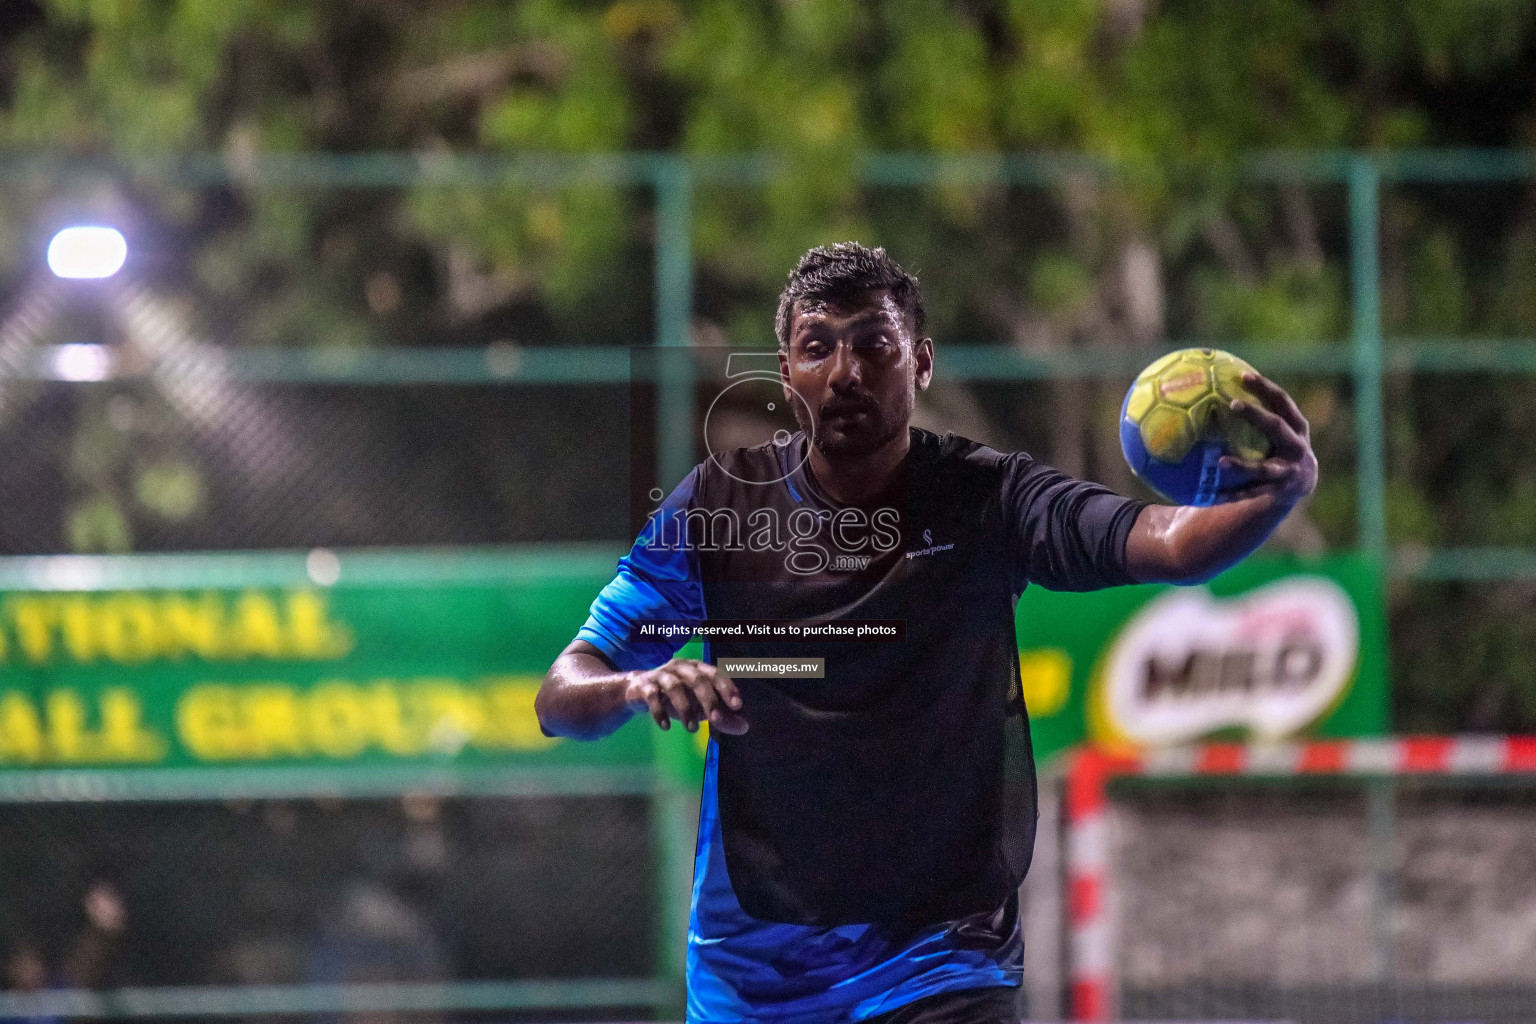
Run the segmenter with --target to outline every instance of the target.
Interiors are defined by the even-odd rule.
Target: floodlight
[[[58,346],[53,352],[52,367],[54,379],[77,382],[106,380],[112,373],[112,354],[105,345],[85,343],[72,343]]]
[[[101,279],[111,277],[121,269],[127,258],[127,243],[121,232],[112,227],[83,225],[64,228],[53,237],[47,249],[47,264],[57,277],[69,279]]]

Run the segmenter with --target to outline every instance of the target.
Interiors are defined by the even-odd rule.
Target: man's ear
[[[931,337],[924,337],[914,347],[915,375],[915,385],[918,390],[925,390],[931,381],[934,362],[934,347]]]
[[[781,345],[778,351],[778,360],[780,372],[781,384],[786,402],[794,402],[794,397],[789,382],[789,375],[787,350]]]

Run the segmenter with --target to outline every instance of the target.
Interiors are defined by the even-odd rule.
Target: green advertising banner
[[[1332,556],[1314,561],[1250,559],[1202,587],[1135,586],[1082,594],[1062,594],[1031,588],[1021,597],[1017,612],[1022,687],[1030,713],[1037,760],[1043,762],[1086,739],[1109,746],[1154,747],[1215,737],[1281,741],[1295,736],[1342,737],[1383,734],[1388,725],[1385,630],[1380,570],[1355,556]]]
[[[602,548],[522,552],[176,556],[163,558],[9,560],[0,565],[0,798],[35,795],[39,778],[188,779],[210,792],[283,773],[296,791],[375,778],[376,788],[408,785],[433,770],[511,769],[557,779],[588,768],[641,779],[636,769],[662,767],[672,778],[696,778],[707,737],[674,729],[664,735],[642,716],[599,743],[576,743],[543,736],[532,703],[543,673],[583,621],[592,598],[611,576],[617,554]],[[1040,761],[1084,740],[1147,746],[1217,736],[1365,735],[1382,732],[1388,719],[1379,573],[1360,559],[1337,557],[1315,562],[1249,562],[1202,588],[1130,587],[1084,595],[1028,590],[1017,607],[1022,679]]]
[[[579,551],[544,555],[484,554],[460,563],[429,555],[323,555],[320,575],[335,574],[334,586],[317,585],[304,556],[183,556],[159,560],[30,560],[31,576],[10,565],[0,595],[0,789],[42,769],[174,770],[227,768],[445,768],[651,765],[656,751],[646,723],[633,723],[602,742],[578,745],[542,735],[532,704],[544,672],[583,621],[594,594],[612,577],[614,554]]]

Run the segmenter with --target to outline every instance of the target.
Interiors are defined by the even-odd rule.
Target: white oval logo
[[[1226,727],[1248,727],[1259,740],[1279,740],[1313,723],[1332,707],[1352,679],[1359,649],[1358,617],[1350,597],[1335,583],[1322,577],[1291,577],[1228,600],[1217,600],[1205,590],[1174,590],[1151,601],[1129,621],[1101,662],[1097,730],[1103,739],[1153,746],[1189,741]]]

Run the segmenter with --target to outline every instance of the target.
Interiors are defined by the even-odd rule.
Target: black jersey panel
[[[713,657],[808,655],[826,657],[825,679],[740,681],[750,731],[742,737],[719,736],[718,794],[726,861],[737,897],[746,913],[764,920],[821,925],[882,922],[900,926],[955,919],[996,909],[1018,883],[1033,837],[1033,766],[1026,754],[1008,753],[1009,741],[1028,736],[1022,706],[1008,703],[1018,668],[1001,513],[1001,457],[981,447],[916,431],[905,483],[898,493],[900,544],[857,571],[802,575],[786,565],[782,551],[711,551],[700,554],[706,605],[711,618],[824,619],[901,619],[907,623],[904,642],[807,644],[715,641]],[[700,490],[707,507],[773,507],[781,520],[801,510],[837,514],[807,478],[776,489],[741,482],[766,476],[758,461],[776,454],[759,449],[742,452]],[[1026,772],[1021,785],[1006,785],[1003,777],[1009,763]]]
[[[717,795],[725,860],[733,891],[745,913],[760,920],[819,926],[872,923],[913,927],[994,912],[1018,886],[1029,866],[1035,829],[1036,783],[1026,713],[1019,692],[1014,597],[1032,579],[1057,589],[1088,589],[1124,581],[1124,540],[1140,503],[965,439],[913,429],[911,450],[898,486],[865,508],[842,508],[822,493],[803,464],[803,441],[715,454],[699,476],[694,502],[698,522],[709,527],[697,561],[708,618],[781,620],[900,619],[907,624],[902,642],[711,641],[711,657],[825,657],[824,679],[739,679],[749,731],[741,736],[718,735]]]

